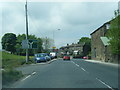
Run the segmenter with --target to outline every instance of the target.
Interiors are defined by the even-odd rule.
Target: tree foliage
[[[25,55],[26,51],[26,50],[22,48],[22,40],[25,40],[26,39],[26,35],[24,34],[20,34],[16,36],[15,34],[11,33],[6,33],[2,38],[2,48],[6,50],[7,51],[9,51],[15,54],[24,55]],[[42,48],[43,50],[42,45],[42,39],[37,37],[34,35],[28,35],[28,39],[37,40],[38,42],[38,48],[36,49],[29,49],[29,54],[32,55],[35,53],[37,53],[40,52],[38,53],[42,52]]]
[[[83,55],[85,56],[89,54],[90,54],[91,50],[91,38],[87,37],[83,37],[79,40],[78,44],[82,43],[80,42],[85,43],[83,50]]]
[[[87,43],[85,44],[90,44],[91,43],[91,39],[88,37],[82,37],[79,41],[78,43],[83,42]]]
[[[113,54],[120,54],[120,18],[119,11],[115,11],[115,18],[111,20],[110,25],[110,29],[108,31],[108,35],[107,35],[110,40],[109,44],[110,43],[111,50]]]
[[[46,37],[47,38],[42,38],[43,46],[44,49],[46,50],[51,49],[54,45],[54,40],[50,38]]]
[[[2,38],[2,49],[6,49],[4,50],[9,51],[12,53],[14,53],[16,51],[15,47],[16,43],[16,39],[17,39],[15,34],[13,33],[6,33]]]
[[[26,52],[25,49],[22,49],[22,45],[20,44],[22,44],[22,40],[25,40],[26,39],[26,35],[25,34],[21,34],[20,36],[20,33],[17,37],[17,42],[16,46],[17,50],[17,54],[25,55]],[[42,52],[42,42],[41,38],[38,38],[34,35],[28,35],[28,39],[37,40],[38,42],[38,48],[36,49],[29,49],[29,54],[32,55],[35,53]]]

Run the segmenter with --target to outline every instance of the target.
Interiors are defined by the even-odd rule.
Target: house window
[[[110,28],[110,24],[106,24],[106,29],[109,29]]]

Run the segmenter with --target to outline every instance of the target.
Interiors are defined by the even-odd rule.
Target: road
[[[22,68],[22,69],[26,75],[26,76],[19,81],[12,85],[13,88],[108,88],[111,90],[116,90],[113,88],[118,88],[118,68],[117,66],[113,66],[102,64],[90,62],[85,61],[81,59],[73,59],[69,61],[64,61],[61,59],[60,59],[48,64],[41,64],[33,65],[35,64],[25,67]]]

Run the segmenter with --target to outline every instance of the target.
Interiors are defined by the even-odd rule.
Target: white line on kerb
[[[32,75],[28,75],[27,77],[21,80],[22,81],[23,81],[30,77]]]
[[[112,90],[115,90],[113,88],[102,81],[100,79],[96,78],[97,80],[106,86]]]

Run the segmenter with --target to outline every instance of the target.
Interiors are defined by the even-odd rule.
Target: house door
[[[96,48],[94,48],[94,58],[96,58]]]

